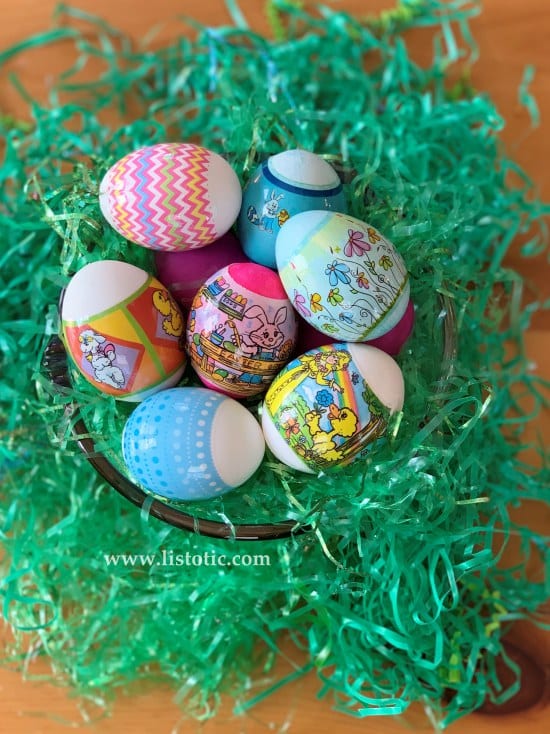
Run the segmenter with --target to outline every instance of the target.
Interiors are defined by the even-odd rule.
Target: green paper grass
[[[53,678],[103,706],[115,690],[139,680],[169,680],[182,707],[197,719],[214,716],[222,693],[230,694],[241,712],[269,694],[269,689],[256,693],[258,669],[271,664],[281,637],[289,634],[308,659],[290,677],[316,669],[322,695],[332,694],[338,708],[354,716],[402,714],[412,701],[421,701],[443,726],[480,706],[486,698],[505,700],[514,689],[499,690],[495,664],[508,623],[531,616],[548,594],[548,539],[512,521],[509,509],[525,499],[548,499],[548,463],[540,471],[523,463],[524,431],[544,401],[541,382],[528,369],[521,338],[537,305],[521,308],[521,278],[501,264],[507,250],[519,234],[535,232],[525,251],[536,253],[548,246],[542,218],[550,209],[533,198],[531,181],[520,171],[520,185],[508,183],[517,166],[505,156],[497,136],[503,122],[488,96],[473,91],[466,75],[453,87],[444,76],[451,63],[475,52],[467,24],[479,7],[471,2],[403,2],[395,12],[362,21],[326,7],[311,13],[294,2],[269,2],[275,41],[251,32],[233,3],[238,27],[196,28],[196,39],[181,38],[154,51],[133,44],[102,21],[70,7],[60,10],[58,27],[2,53],[1,62],[32,47],[72,38],[77,61],[58,81],[48,105],[29,100],[30,124],[1,118],[5,146],[0,206],[2,319],[0,329],[1,368],[0,538],[6,551],[0,585],[4,615],[17,634],[11,655],[23,658],[26,645],[50,657]],[[375,225],[395,243],[408,265],[417,315],[414,333],[399,360],[406,380],[406,405],[387,440],[362,463],[317,478],[295,474],[268,457],[256,475],[240,489],[209,503],[189,504],[191,512],[226,522],[268,522],[290,518],[314,526],[310,533],[290,539],[256,544],[209,540],[175,530],[129,505],[93,472],[73,439],[67,404],[76,399],[100,450],[118,459],[121,428],[131,408],[101,395],[75,377],[74,390],[56,391],[40,366],[44,346],[59,329],[56,303],[71,274],[89,261],[114,257],[151,269],[151,253],[122,239],[102,219],[97,201],[98,182],[113,162],[141,144],[192,139],[226,155],[243,182],[258,158],[293,147],[339,156],[356,174],[346,188],[351,213]],[[458,320],[458,351],[449,374],[441,365],[443,313],[439,293],[452,299]],[[431,66],[421,69],[408,54],[406,30],[430,25],[439,33]],[[255,566],[175,565],[186,555],[212,559],[222,554],[263,555]],[[514,568],[498,568],[498,560],[514,536],[521,541],[523,561]],[[103,112],[132,109],[120,128],[102,122]],[[534,581],[526,576],[527,561],[538,554],[545,572]],[[80,72],[91,59],[102,67],[92,81],[82,81]],[[111,560],[120,553],[141,555],[131,563]],[[521,392],[530,398],[528,414],[517,405]],[[521,96],[535,110],[525,78]]]

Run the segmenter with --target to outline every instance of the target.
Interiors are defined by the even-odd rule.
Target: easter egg
[[[239,235],[244,251],[251,260],[271,268],[276,268],[275,246],[277,234],[284,223],[298,213],[313,209],[324,209],[345,212],[346,205],[341,182],[335,170],[321,157],[308,151],[296,149],[283,152],[273,156],[258,167],[244,189],[242,206],[237,225]]]
[[[230,165],[219,155],[203,147],[189,143],[162,143],[141,148],[126,155],[109,169],[100,184],[99,200],[102,213],[111,226],[124,237],[135,243],[151,249],[171,251],[199,248],[210,244],[227,232],[238,216],[242,198],[239,180]]]
[[[380,337],[372,340],[367,340],[364,342],[378,348],[392,356],[397,356],[400,352],[410,335],[412,331],[414,323],[414,305],[410,298],[405,313],[398,323],[389,331]],[[299,334],[297,346],[297,351],[301,353],[307,351],[316,347],[333,343],[339,340],[322,333],[317,330],[301,317],[298,318],[299,328]]]
[[[349,463],[361,456],[369,446],[385,433],[389,414],[402,409],[404,397],[404,383],[400,368],[390,356],[371,346],[352,343],[338,343],[313,349],[291,361],[273,381],[265,396],[262,413],[262,426],[267,445],[280,461],[297,470],[313,473]]]
[[[295,314],[277,274],[268,268],[254,263],[234,263],[213,274],[199,290],[192,304],[187,326],[187,345],[191,363],[202,383],[238,399],[263,393],[273,378],[289,360],[295,345],[297,329]]]
[[[297,311],[317,330],[341,340],[359,342],[380,337],[396,326],[406,312],[410,294],[409,278],[403,260],[392,244],[372,226],[346,214],[318,210],[300,213],[285,223],[277,238],[277,265],[282,282]]]
[[[155,252],[155,258],[156,272],[158,277],[166,286],[179,304],[187,310],[201,285],[218,270],[232,263],[248,261],[237,239],[232,233],[228,232],[206,248],[176,252]]]
[[[144,400],[132,413],[126,422],[122,439],[123,457],[129,473],[136,482],[152,492],[172,500],[201,500],[221,495],[249,479],[260,465],[264,454],[265,444],[260,426],[252,414],[237,401],[204,388],[184,387],[162,391]]]
[[[186,359],[183,349],[184,318],[180,309],[165,287],[155,278],[136,266],[123,262],[104,260],[87,264],[72,277],[63,295],[60,309],[63,337],[68,352],[81,374],[98,389],[117,398],[139,402],[148,395],[177,383],[184,370]]]

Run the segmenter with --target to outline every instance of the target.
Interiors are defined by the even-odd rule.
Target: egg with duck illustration
[[[336,343],[311,350],[293,360],[280,372],[267,391],[262,408],[262,427],[268,447],[279,460],[290,467],[308,473],[315,473],[350,463],[364,454],[386,432],[389,415],[402,409],[404,398],[404,383],[401,371],[394,359],[375,347],[352,343]]]
[[[184,317],[179,307],[163,284],[140,268],[127,263],[110,260],[103,260],[87,264],[72,277],[62,296],[60,307],[63,340],[69,355],[82,376],[99,390],[120,399],[136,402],[159,390],[175,385],[182,375],[186,362],[184,347]]]
[[[212,275],[198,291],[192,303],[187,325],[186,338],[190,362],[203,384],[236,398],[244,398],[264,393],[271,381],[290,359],[295,346],[297,331],[297,320],[278,275],[267,267],[250,262],[231,264]]]
[[[322,209],[346,212],[346,203],[341,182],[335,170],[320,156],[302,149],[294,149],[275,154],[259,165],[245,186],[242,205],[237,224],[239,236],[245,253],[251,260],[271,268],[276,269],[275,245],[277,236],[282,226],[297,213],[313,209]]]
[[[163,391],[147,398],[133,411],[126,423],[122,438],[123,458],[132,479],[151,492],[171,500],[182,501],[202,500],[221,495],[247,481],[261,464],[265,449],[265,443],[259,423],[247,409],[237,401],[205,388],[181,387]]]
[[[99,202],[102,213],[111,226],[124,237],[137,244],[154,250],[175,251],[199,248],[209,245],[228,231],[238,216],[242,198],[240,183],[236,174],[226,160],[216,153],[192,143],[159,143],[130,152],[111,167],[102,179],[99,189]]]
[[[317,330],[342,341],[362,342],[383,336],[397,325],[405,314],[410,296],[409,276],[402,258],[393,245],[376,228],[358,219],[342,213],[314,210],[298,214],[284,224],[277,237],[276,252],[278,272],[289,297],[300,315]]]

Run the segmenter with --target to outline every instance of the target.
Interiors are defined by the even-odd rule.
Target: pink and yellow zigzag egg
[[[115,163],[106,173],[100,185],[99,196],[101,211],[110,225],[125,238],[146,248],[163,251],[180,251],[199,248],[210,244],[227,232],[238,216],[242,197],[239,180],[230,165],[219,155],[203,147],[189,143],[162,143],[134,150]]]

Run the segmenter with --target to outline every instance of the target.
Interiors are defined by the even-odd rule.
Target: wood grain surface
[[[42,680],[50,672],[46,660],[33,660],[23,673],[16,667],[0,670],[0,734],[57,734],[71,730],[108,734],[132,732],[139,734],[168,734],[175,731],[229,734],[289,731],[295,734],[340,732],[344,734],[392,734],[408,730],[428,731],[432,728],[424,712],[417,706],[402,720],[376,718],[358,721],[333,711],[329,700],[317,700],[318,683],[314,675],[282,689],[243,718],[233,717],[230,702],[225,703],[220,716],[202,726],[185,718],[173,699],[173,693],[161,686],[119,695],[110,716],[97,719],[97,711],[86,711],[92,722],[83,724],[83,715],[70,692]],[[546,202],[550,198],[550,0],[486,0],[483,12],[473,24],[481,55],[473,74],[474,85],[492,96],[506,121],[501,140],[537,184]],[[182,27],[173,20],[185,14],[205,23],[218,25],[230,21],[222,0],[155,0],[151,4],[140,0],[74,0],[75,6],[94,12],[138,39],[159,24],[158,43],[181,33]],[[547,688],[550,670],[550,635],[524,623],[514,629],[512,639],[538,662],[547,687],[545,700],[524,713],[501,716],[472,715],[450,727],[454,734],[524,733],[543,734],[550,732],[550,705]],[[54,74],[67,66],[68,47],[61,46],[18,56],[0,70],[0,112],[19,114],[24,108],[7,81],[8,72],[16,72],[32,94],[43,95]],[[0,0],[0,50],[52,25],[55,0]],[[535,370],[550,379],[550,324],[547,315],[537,315],[527,336],[527,349]],[[525,276],[528,288],[550,296],[548,262],[543,258],[525,262],[518,259],[516,247],[507,260]],[[537,67],[531,90],[539,102],[542,123],[535,131],[530,128],[528,113],[518,102],[518,87],[527,63]],[[550,507],[531,504],[517,510],[540,530],[550,533]],[[361,14],[393,6],[389,0],[343,0],[333,5]],[[267,30],[262,0],[241,0],[240,7],[258,30]],[[550,440],[550,418],[547,412],[531,427]],[[414,39],[419,56],[426,53],[429,36],[423,32]],[[0,645],[9,638],[10,632],[4,627],[0,635]],[[287,646],[282,651],[296,661],[297,653]],[[280,670],[291,670],[281,656]]]

